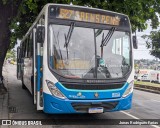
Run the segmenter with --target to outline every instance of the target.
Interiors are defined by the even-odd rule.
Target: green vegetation
[[[16,59],[15,51],[13,50],[9,50],[6,55],[6,59],[12,59],[14,62]]]
[[[151,30],[150,35],[143,35],[142,37],[145,39],[147,39],[146,44],[147,48],[151,48],[153,50],[150,50],[151,55],[152,55],[160,59],[160,30],[158,31],[152,31]]]
[[[72,2],[73,5],[78,5],[92,7],[113,11],[121,13],[123,13],[129,16],[131,23],[133,32],[137,31],[135,30],[141,31],[145,30],[148,27],[146,21],[150,19],[151,21],[152,28],[156,28],[159,24],[157,13],[160,13],[160,1],[150,0],[144,0],[146,1],[138,0],[56,0],[54,1],[55,3],[64,4],[69,4]],[[12,42],[10,46],[13,47],[17,39],[18,38],[22,38],[29,28],[34,21],[38,14],[45,4],[49,3],[53,3],[53,1],[53,0],[22,0],[22,1],[19,7],[19,11],[17,16],[15,17],[10,26],[10,28],[15,31],[13,32],[12,33],[11,38],[11,42]]]
[[[144,85],[148,86],[159,87],[160,89],[160,84],[148,82],[139,81],[135,81],[134,83],[140,85]]]

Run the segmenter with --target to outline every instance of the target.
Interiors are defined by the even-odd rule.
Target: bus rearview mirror
[[[39,26],[38,25],[36,34],[37,38],[37,43],[43,43],[44,42],[45,34],[45,27],[43,26]]]
[[[133,41],[133,45],[134,49],[138,49],[138,41],[136,36],[134,36],[132,37]]]

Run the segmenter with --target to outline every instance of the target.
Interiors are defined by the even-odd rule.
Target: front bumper
[[[109,99],[99,100],[71,100],[67,99],[65,100],[59,99],[51,95],[44,93],[43,92],[44,102],[44,110],[43,110],[45,113],[54,114],[74,113],[88,113],[87,109],[91,107],[106,107],[106,109],[104,109],[104,112],[108,112],[124,110],[130,109],[132,104],[132,97],[133,93],[124,98]],[[78,108],[77,110],[77,106],[81,106]],[[75,106],[76,104],[76,108]]]

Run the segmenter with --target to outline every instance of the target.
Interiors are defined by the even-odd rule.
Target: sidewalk
[[[8,119],[9,118],[8,107],[8,92],[6,94],[2,95],[0,95],[0,119]],[[4,84],[8,91],[8,78],[7,76],[8,72],[6,66],[6,64],[3,68],[4,83]],[[4,128],[4,126],[0,126],[0,128]],[[6,125],[5,127],[7,127]]]

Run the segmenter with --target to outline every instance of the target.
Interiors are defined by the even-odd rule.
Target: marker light
[[[66,99],[66,98],[62,92],[54,85],[55,84],[51,82],[47,80],[46,79],[47,85],[48,87],[53,96],[57,97],[61,99]]]
[[[133,92],[134,82],[135,81],[131,81],[129,84],[129,85],[124,93],[122,97],[126,97],[127,96]]]

